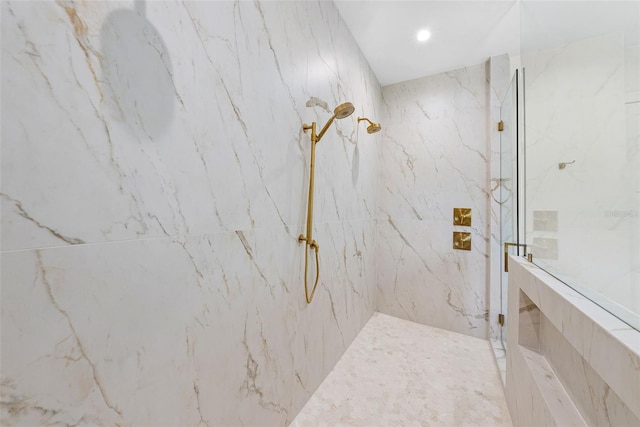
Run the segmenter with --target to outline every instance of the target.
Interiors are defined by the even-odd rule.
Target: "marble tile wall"
[[[0,422],[4,425],[79,424],[124,425],[213,425],[288,424],[314,391],[374,311],[378,151],[380,135],[369,135],[355,123],[358,115],[381,117],[381,90],[373,74],[331,2],[2,2],[2,225],[1,378]],[[295,239],[305,229],[309,139],[301,130],[302,123],[329,119],[328,109],[349,100],[357,107],[353,116],[335,123],[318,146],[314,236],[320,244],[321,280],[314,303],[305,304],[302,277],[304,250]]]
[[[485,63],[383,88],[383,110],[384,142],[381,150],[378,237],[376,254],[378,273],[377,289],[378,311],[409,320],[478,337],[487,338],[489,235],[488,169],[490,152],[487,125],[487,109],[489,93],[487,69]],[[452,234],[453,230],[472,232],[472,251],[452,250]],[[472,227],[453,227],[452,211],[455,207],[472,208]]]

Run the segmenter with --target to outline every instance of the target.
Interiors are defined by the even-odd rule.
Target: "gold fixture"
[[[505,322],[505,319],[504,314],[500,313],[499,315],[498,313],[498,322],[500,326],[504,326]]]
[[[509,242],[505,242],[504,245],[504,271],[508,273],[508,258],[509,254],[508,253],[508,249],[510,246],[519,247],[523,247],[525,252],[526,252],[527,245],[525,244],[521,244]]]
[[[503,131],[504,129],[504,122],[501,120],[502,121],[498,122],[498,131]]]
[[[466,250],[471,251],[471,233],[467,232],[453,232],[453,249],[462,250]]]
[[[558,168],[561,170],[566,168],[567,165],[570,165],[575,163],[575,159],[574,161],[568,162],[562,162],[558,164]]]
[[[311,130],[311,149],[310,172],[307,219],[306,230],[306,235],[300,234],[298,238],[299,243],[305,242],[305,265],[304,274],[305,296],[307,303],[311,303],[317,287],[319,278],[319,245],[312,237],[313,213],[314,187],[315,155],[315,149],[316,145],[321,139],[335,119],[342,119],[351,115],[355,109],[352,103],[347,102],[337,106],[334,110],[334,114],[327,122],[322,129],[319,134],[316,134],[316,122],[312,122],[312,125],[303,124],[303,130],[306,134],[307,130]],[[308,264],[308,257],[309,247],[315,251],[316,269],[316,275],[314,285],[309,295],[307,280]]]
[[[367,127],[367,131],[370,135],[371,134],[375,133],[381,130],[381,125],[378,123],[373,122],[370,120],[371,119],[358,117],[358,123],[361,121],[365,120],[371,124]]]
[[[453,224],[463,226],[471,226],[471,221],[472,217],[471,212],[471,208],[453,208]]]
[[[530,254],[527,254],[527,261],[531,263],[533,262],[533,257],[532,253],[528,253]]]

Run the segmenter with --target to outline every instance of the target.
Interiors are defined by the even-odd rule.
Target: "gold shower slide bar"
[[[311,131],[311,148],[310,171],[309,189],[307,213],[306,236],[301,234],[298,238],[299,243],[305,242],[305,262],[304,275],[305,297],[308,304],[312,301],[318,284],[320,271],[319,266],[319,244],[312,238],[313,216],[314,186],[315,166],[315,151],[316,145],[324,135],[335,119],[342,119],[351,115],[355,109],[352,103],[347,102],[337,106],[334,110],[334,114],[327,122],[322,129],[319,134],[316,134],[316,122],[312,122],[312,125],[303,124],[303,132]],[[313,287],[310,294],[307,281],[308,265],[308,256],[309,248],[315,251],[316,269],[316,275]]]

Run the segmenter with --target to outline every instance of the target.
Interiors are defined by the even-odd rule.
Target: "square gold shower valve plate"
[[[462,250],[466,250],[471,251],[471,233],[467,232],[453,232],[453,249]]]
[[[453,208],[453,224],[461,226],[471,226],[472,212],[471,208]]]

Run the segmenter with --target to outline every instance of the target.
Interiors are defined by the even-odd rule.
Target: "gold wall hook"
[[[575,163],[576,161],[574,160],[570,162],[561,162],[558,164],[558,168],[561,170],[566,168],[567,165],[570,165]]]

